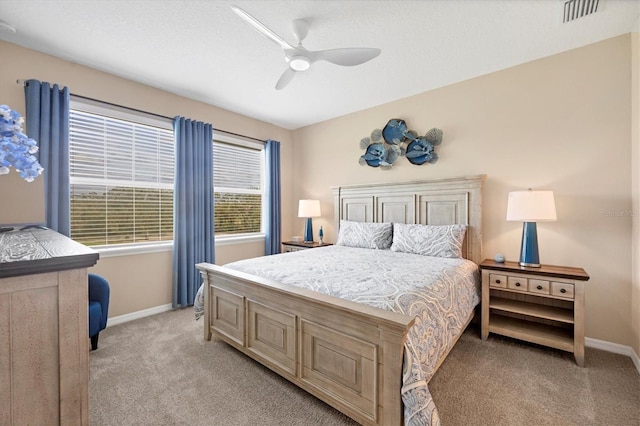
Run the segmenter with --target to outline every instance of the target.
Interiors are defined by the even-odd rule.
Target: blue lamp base
[[[310,217],[306,219],[305,228],[304,238],[304,242],[313,242],[313,234],[312,221],[312,217],[311,219]]]
[[[520,260],[519,262],[520,266],[533,267],[540,267],[539,254],[537,236],[537,231],[536,222],[524,222],[523,224],[522,241],[520,255]]]

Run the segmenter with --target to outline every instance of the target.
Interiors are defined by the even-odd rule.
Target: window
[[[252,142],[227,138],[219,141],[217,137],[213,142],[214,196],[214,217],[216,237],[244,234],[254,234],[263,232],[263,227],[264,177],[264,162],[263,145]]]
[[[147,114],[76,97],[72,99],[70,111],[70,176],[71,238],[88,246],[151,245],[146,243],[169,242],[173,240],[173,199],[175,158],[172,122]],[[216,239],[231,239],[231,237],[258,236],[263,233],[264,195],[264,148],[262,144],[240,138],[217,135],[213,142],[214,216]]]
[[[165,241],[173,239],[174,140],[171,120],[158,119],[153,116],[103,104],[74,98],[71,103],[70,120],[70,176],[71,238],[90,246],[98,246]]]

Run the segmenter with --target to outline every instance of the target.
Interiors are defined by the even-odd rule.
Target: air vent
[[[564,3],[564,13],[563,24],[591,14],[596,12],[598,8],[599,0],[569,0]]]

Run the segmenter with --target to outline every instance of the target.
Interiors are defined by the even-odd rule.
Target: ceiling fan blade
[[[295,75],[296,71],[290,68],[287,68],[281,76],[278,81],[275,87],[277,89],[275,90],[280,90],[286,87],[291,81]]]
[[[299,44],[305,39],[308,34],[309,26],[308,22],[302,19],[298,19],[293,21],[292,30],[295,37]]]
[[[293,46],[292,46],[279,36],[251,15],[242,9],[236,6],[231,6],[232,10],[239,16],[244,20],[249,23],[252,27],[265,36],[280,45],[284,49],[293,49]]]
[[[340,48],[338,49],[326,50],[313,52],[313,60],[315,61],[324,60],[342,66],[353,66],[362,64],[375,58],[381,53],[381,50],[377,48]]]

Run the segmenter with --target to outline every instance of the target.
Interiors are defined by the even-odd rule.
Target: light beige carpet
[[[352,425],[356,423],[220,341],[203,342],[202,321],[195,322],[191,308],[165,313],[108,328],[100,334],[99,350],[90,353],[90,425],[107,425]],[[588,348],[586,352],[586,369],[576,366],[570,354],[492,336],[484,343],[472,325],[464,334],[431,382],[430,387],[444,426],[471,425],[640,425],[640,376],[629,358]]]

